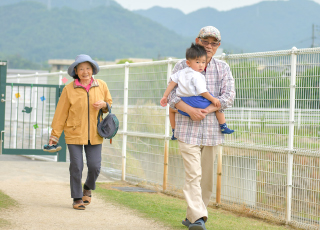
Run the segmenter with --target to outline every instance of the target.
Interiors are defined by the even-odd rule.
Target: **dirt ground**
[[[0,161],[0,189],[19,203],[18,206],[0,211],[0,218],[4,219],[10,222],[11,224],[1,229],[25,230],[50,229],[108,229],[131,230],[170,229],[152,220],[143,218],[133,211],[123,207],[119,207],[101,200],[93,194],[92,203],[83,211],[72,209],[72,200],[70,196],[68,163],[56,162],[30,161]],[[110,179],[101,175],[97,182],[110,182]],[[86,175],[86,170],[83,171],[83,180]]]

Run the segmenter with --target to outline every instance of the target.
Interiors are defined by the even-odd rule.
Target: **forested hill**
[[[154,7],[147,10],[141,10],[133,11],[151,19],[183,36],[195,36],[198,32],[200,27],[210,25],[214,25],[221,31],[222,37],[222,45],[228,43],[241,48],[243,52],[248,52],[267,51],[285,49],[289,49],[295,46],[299,48],[307,48],[311,46],[312,42],[312,24],[316,24],[315,37],[315,45],[320,47],[320,5],[314,1],[306,0],[291,0],[287,1],[265,1],[256,4],[227,11],[221,11],[211,8],[205,8],[186,14],[177,9],[157,7]]]
[[[109,6],[111,5],[121,7],[118,3],[113,0],[28,0],[31,1],[38,2],[44,4],[48,9],[55,8],[67,7],[72,9],[81,10],[94,8],[100,6]],[[27,0],[0,0],[0,6],[14,4],[22,2]]]
[[[65,7],[48,9],[46,5],[36,2],[23,2],[13,4],[0,6],[0,20],[1,24],[0,35],[0,46],[1,58],[5,60],[5,55],[19,54],[21,56],[35,62],[43,62],[49,59],[74,59],[77,54],[84,53],[88,54],[93,57],[106,60],[113,60],[117,58],[139,57],[144,58],[157,58],[159,54],[160,56],[183,57],[186,49],[190,45],[193,40],[180,36],[159,24],[149,19],[134,13],[114,4],[104,5],[86,10],[80,11]]]

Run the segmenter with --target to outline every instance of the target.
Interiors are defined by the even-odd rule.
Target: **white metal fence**
[[[231,135],[227,135],[222,154],[218,156],[215,167],[222,161],[222,174],[218,173],[216,182],[220,183],[219,175],[222,175],[222,186],[221,191],[215,187],[211,202],[227,209],[250,213],[255,216],[275,220],[305,229],[319,229],[320,215],[320,78],[320,48],[305,49],[293,50],[221,56],[230,66],[234,77],[237,95],[233,107],[225,111],[228,126],[236,131]],[[176,141],[169,141],[170,133],[168,114],[168,108],[162,108],[159,103],[174,65],[179,60],[156,61],[158,62],[103,66],[96,77],[106,81],[113,97],[113,111],[120,120],[120,131],[113,140],[112,146],[106,141],[103,146],[103,171],[111,177],[156,187],[167,192],[181,195],[184,182],[184,172],[182,159]],[[46,81],[59,84],[58,78],[48,77]],[[60,78],[67,77],[65,72],[59,72]]]

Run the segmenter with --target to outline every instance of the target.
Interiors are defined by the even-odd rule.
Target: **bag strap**
[[[102,120],[103,116],[103,112],[102,109],[100,109],[98,115],[97,119],[98,121],[98,126],[100,123],[100,116]],[[107,107],[109,114],[111,113],[111,107],[110,106],[106,101]]]
[[[111,107],[110,106],[106,101],[108,112],[111,113]]]

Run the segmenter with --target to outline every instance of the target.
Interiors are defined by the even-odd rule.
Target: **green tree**
[[[119,60],[116,64],[125,64],[126,62],[131,63],[133,63],[133,61],[128,59],[123,59]]]

